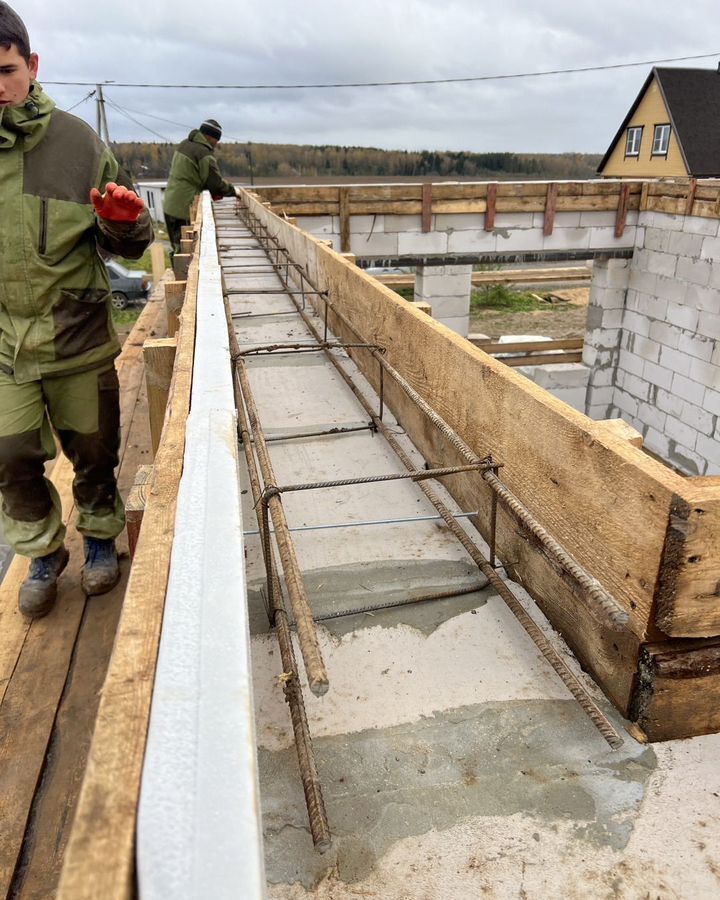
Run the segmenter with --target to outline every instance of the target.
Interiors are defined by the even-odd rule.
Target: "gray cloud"
[[[27,0],[16,8],[26,19],[34,47],[41,55],[40,80],[117,81],[273,84],[422,79],[546,70],[720,51],[720,21],[715,0],[699,0],[679,6],[670,0],[607,0],[603,5],[566,0],[483,2],[479,0],[365,0],[236,2],[221,0],[128,1],[118,5],[81,0],[50,6],[37,0]],[[478,151],[603,152],[648,73],[647,67],[519,80],[450,85],[287,91],[144,90],[107,86],[107,97],[127,109],[170,119],[178,126],[131,113],[146,126],[174,142],[208,115],[222,122],[227,139],[280,142],[368,145],[390,148],[468,149]],[[148,132],[109,109],[111,136],[119,140],[153,139]],[[90,88],[53,86],[47,90],[65,109],[80,100]],[[94,106],[89,100],[75,111],[94,122]],[[715,68],[718,58],[684,64]]]

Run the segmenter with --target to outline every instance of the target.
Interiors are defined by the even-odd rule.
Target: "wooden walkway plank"
[[[81,625],[72,662],[50,740],[45,769],[33,805],[19,868],[13,884],[13,892],[15,900],[36,900],[54,896],[84,775],[103,683],[107,671],[124,597],[130,565],[127,555],[127,538],[124,532],[117,541],[121,555],[122,580],[114,590],[87,603]],[[150,456],[150,439],[147,398],[144,385],[141,384],[118,479],[121,494],[126,497],[132,485],[134,473]]]
[[[188,272],[188,293],[182,311],[175,370],[164,431],[156,459],[152,484],[120,619],[116,641],[102,693],[86,771],[66,852],[56,900],[130,898],[134,889],[134,846],[138,799],[173,538],[178,485],[182,474],[186,421],[191,390],[198,274],[197,255]]]
[[[83,561],[82,540],[73,527],[75,519],[71,489],[73,474],[69,461],[62,455],[54,467],[52,479],[61,496],[64,518],[70,525],[66,541],[71,553],[71,563],[62,577],[60,596],[56,607],[48,617],[29,623],[17,612],[17,590],[27,571],[28,560],[19,556],[15,559],[0,589],[0,607],[2,611],[2,628],[0,644],[3,678],[2,701],[0,708],[0,733],[5,738],[0,745],[0,794],[7,803],[10,814],[3,814],[3,827],[0,833],[0,895],[8,891],[17,866],[36,789],[43,771],[48,744],[71,664],[85,605],[85,597],[79,579]],[[125,357],[117,367],[122,391],[121,409],[125,410],[138,396],[132,392],[133,381],[139,388],[142,383],[142,371],[138,380]],[[122,437],[122,450],[127,445],[127,426]],[[157,306],[148,309],[148,315],[153,315]],[[132,341],[127,352],[133,356]],[[145,324],[137,330],[145,331]]]

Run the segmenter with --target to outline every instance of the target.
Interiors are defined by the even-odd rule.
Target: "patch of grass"
[[[477,313],[487,310],[492,310],[510,312],[524,312],[540,310],[549,311],[569,308],[570,304],[564,303],[551,304],[539,301],[529,292],[515,291],[504,285],[497,284],[478,290],[473,290],[471,298],[471,311]]]
[[[412,302],[414,299],[414,289],[411,287],[401,287],[393,290],[405,299]]]
[[[114,323],[119,325],[122,324],[134,323],[138,318],[144,307],[137,306],[120,310],[112,309],[112,318]]]
[[[140,259],[134,260],[130,260],[118,257],[118,261],[126,268],[130,270],[141,270],[152,274],[152,261],[150,247],[144,253]],[[168,248],[164,246],[165,267],[168,268],[170,263]]]

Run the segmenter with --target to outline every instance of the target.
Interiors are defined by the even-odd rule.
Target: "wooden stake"
[[[553,230],[557,199],[558,187],[557,183],[549,183],[547,189],[543,232],[545,236],[551,235]]]
[[[181,254],[192,254],[193,250],[194,242],[191,237],[187,239],[181,239],[180,244]]]
[[[167,315],[167,331],[169,337],[174,337],[179,328],[179,317],[185,297],[187,281],[171,281],[165,283],[165,299]]]
[[[125,506],[127,534],[131,563],[134,557],[135,551],[141,527],[146,503],[146,495],[152,475],[153,465],[140,465],[136,473],[134,483],[128,495]]]
[[[188,253],[184,253],[182,254],[175,254],[173,258],[173,271],[177,280],[187,280],[188,272],[192,255]]]
[[[646,211],[648,208],[649,182],[644,182],[641,188],[640,205],[639,207],[640,211]]]
[[[429,233],[432,229],[432,198],[433,188],[432,183],[423,183],[422,188],[422,210],[421,214],[422,222],[422,233]]]
[[[350,223],[349,200],[349,188],[343,187],[339,189],[339,210],[340,224],[341,246],[341,252],[350,252]]]
[[[156,285],[160,283],[166,268],[165,259],[165,250],[162,244],[156,241],[152,244],[150,249],[151,253],[152,268],[153,284]]]
[[[147,389],[152,448],[154,457],[159,446],[164,422],[177,345],[176,337],[169,338],[153,339],[144,342],[143,351]]]
[[[689,182],[687,196],[686,200],[685,215],[689,217],[692,213],[697,187],[697,179],[691,178]]]
[[[487,203],[484,227],[485,231],[492,231],[494,228],[496,209],[497,187],[497,183],[492,183],[487,185]]]
[[[627,217],[628,201],[631,185],[626,183],[621,186],[618,203],[615,228],[615,237],[618,238],[622,236],[624,232]]]

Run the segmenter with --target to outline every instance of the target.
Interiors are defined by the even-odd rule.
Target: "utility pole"
[[[248,157],[250,173],[250,185],[254,187],[254,174],[252,154],[251,143],[252,142],[248,141]]]
[[[101,84],[96,84],[96,119],[97,125],[96,129],[98,134],[105,142],[109,147],[110,143],[110,139],[107,121],[103,88]]]

